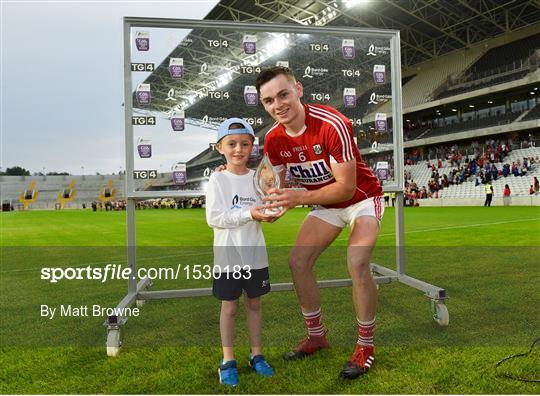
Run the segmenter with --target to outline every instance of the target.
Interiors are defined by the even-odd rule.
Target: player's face
[[[236,166],[245,166],[249,159],[253,144],[253,140],[250,135],[242,134],[235,134],[231,135],[228,135],[223,138],[217,148],[220,153],[225,156],[227,163]]]
[[[275,120],[285,125],[293,125],[302,115],[304,110],[300,100],[303,93],[303,87],[299,82],[295,83],[287,79],[286,75],[280,74],[260,87],[260,99],[265,109],[271,116]]]

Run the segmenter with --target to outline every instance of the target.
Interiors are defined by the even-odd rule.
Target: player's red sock
[[[362,346],[373,347],[374,345],[374,339],[375,317],[370,321],[364,322],[357,318],[358,330],[358,337],[357,344]]]
[[[302,312],[306,326],[308,330],[308,334],[311,338],[313,336],[318,337],[325,335],[325,327],[323,326],[321,308],[313,312],[306,313]]]

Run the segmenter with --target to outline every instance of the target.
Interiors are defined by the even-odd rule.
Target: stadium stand
[[[454,133],[479,129],[483,129],[496,126],[506,125],[516,121],[525,121],[540,118],[540,108],[537,106],[531,110],[517,111],[512,111],[490,115],[488,114],[468,117],[465,121],[453,120],[449,124],[437,123],[437,119],[421,120],[417,120],[415,124],[404,121],[404,141],[412,141],[416,139],[422,139],[445,135]],[[359,143],[359,148],[365,148],[370,147],[373,141],[376,140],[383,143],[392,141],[392,130],[390,127],[385,136],[375,134],[374,122],[370,122],[363,127],[364,132]],[[387,123],[391,125],[391,117]]]
[[[514,69],[517,61],[529,58],[538,49],[540,49],[540,33],[528,37],[505,44],[489,50],[471,66],[467,72],[469,80],[475,80],[484,77],[492,72],[495,73],[502,68],[509,67]]]
[[[474,62],[481,55],[482,51],[481,47],[475,47],[468,50],[451,53],[434,60],[429,61],[415,67],[410,70],[404,72],[405,76],[402,80],[408,84],[403,84],[403,108],[406,109],[432,101],[435,90],[441,86],[451,75],[462,72]],[[390,113],[392,104],[388,102],[377,108],[377,112],[385,112]],[[359,103],[368,102],[365,99]],[[373,121],[368,116],[368,121]]]
[[[537,69],[540,62],[540,55],[539,34],[533,34],[505,45],[500,45],[503,40],[498,39],[492,40],[484,45],[477,45],[436,58],[404,71],[405,79],[414,73],[414,77],[407,84],[403,84],[403,107],[405,113],[415,110],[430,102],[464,93],[475,91],[510,81],[516,81],[532,75]],[[504,56],[502,64],[492,60],[501,51],[506,51],[514,46],[518,47],[518,54],[525,54],[525,60],[514,57],[513,52]],[[378,107],[377,112],[390,112],[392,103],[388,102]],[[365,117],[366,123],[374,120],[374,112]],[[493,62],[490,69],[484,70],[483,65]],[[486,52],[485,47],[496,46]],[[539,81],[536,76],[530,81]],[[481,61],[484,57],[488,61]],[[497,68],[491,68],[496,64]],[[475,72],[471,72],[474,68]]]
[[[499,84],[506,82],[520,79],[526,76],[529,72],[529,65],[523,65],[527,70],[518,69],[516,70],[510,70],[495,76],[488,77],[470,82],[462,83],[447,90],[438,95],[435,99],[439,99],[456,95],[470,91],[479,89]]]
[[[406,157],[412,165],[405,165],[419,186],[427,185],[431,176],[425,161],[427,151],[444,142],[461,144],[467,140],[505,133],[535,134],[540,128],[540,107],[537,96],[540,77],[540,35],[539,6],[534,2],[485,3],[486,10],[474,12],[476,6],[471,3],[461,7],[449,1],[443,0],[426,5],[430,12],[428,18],[418,9],[393,2],[384,2],[384,16],[374,6],[362,9],[362,20],[356,18],[354,9],[345,9],[338,3],[335,20],[327,21],[328,26],[378,27],[384,17],[386,27],[401,30],[403,104]],[[369,108],[365,106],[374,90],[379,94],[389,94],[390,85],[373,86],[371,79],[365,80],[358,79],[356,115],[340,107],[342,92],[338,92],[323,79],[302,79],[303,87],[310,89],[315,85],[340,100],[328,103],[351,117],[361,116],[361,126],[355,124],[354,131],[365,159],[372,165],[379,156],[385,156],[385,146],[377,152],[370,152],[372,142],[389,143],[393,138],[392,127],[386,133],[376,133],[372,125],[376,111],[391,114],[391,101],[383,101]],[[72,178],[77,182],[77,196],[72,207],[95,200],[100,191],[107,187],[107,179],[112,178],[120,200],[124,195],[124,177],[114,176],[56,176],[20,178],[0,176],[1,197],[17,197],[28,188],[28,183],[35,178],[40,196],[33,208],[53,208],[56,196]],[[322,2],[311,2],[302,9],[280,6],[281,1],[260,3],[222,0],[207,17],[208,19],[279,23],[306,22],[306,16],[299,17],[304,11],[316,15],[324,9]],[[174,185],[170,173],[160,173],[156,179],[135,180],[138,190],[200,190],[204,195],[204,185],[210,172],[223,161],[215,151],[207,149],[187,162],[188,183],[182,186]],[[170,54],[188,59],[199,65],[216,63],[215,53],[199,43],[201,37],[195,35],[189,51],[180,45]],[[158,91],[166,92],[170,87],[166,57],[162,64],[146,79]],[[216,128],[217,122],[201,122],[212,115],[208,110],[212,104],[203,99],[190,105],[191,122],[198,122]],[[254,118],[254,112],[239,114],[234,101],[224,101],[220,106],[221,113]],[[255,127],[262,148],[265,133],[271,125],[265,119]],[[254,76],[240,73],[229,83],[240,85],[251,84]],[[154,110],[166,112],[172,105],[164,99],[151,104]],[[196,87],[213,78],[211,73],[199,73]],[[451,173],[456,168],[444,162],[440,174]],[[455,190],[464,196],[473,196],[462,193],[460,185],[447,187],[442,193]],[[461,22],[450,26],[438,24],[449,17]],[[511,177],[513,183],[528,181],[529,175],[522,177]],[[221,54],[224,65],[237,60]],[[412,160],[410,150],[418,150],[423,154]],[[505,26],[499,24],[505,17],[512,22]],[[296,53],[291,55],[293,70]],[[294,71],[301,77],[304,69]],[[539,172],[537,163],[531,172]],[[522,188],[516,184],[516,195]],[[413,15],[417,23],[409,23]],[[260,108],[257,116],[264,115]]]
[[[540,118],[540,104],[536,104],[536,106],[529,111],[522,119],[524,121],[526,121]]]
[[[412,80],[408,87],[403,89],[403,107],[407,108],[428,102],[434,99],[434,92],[452,75],[461,73],[477,59],[481,54],[481,47],[459,52],[450,54],[432,62],[431,64],[427,64],[417,72],[417,77]]]
[[[532,185],[534,177],[540,177],[540,164],[537,159],[540,158],[540,148],[534,147],[512,150],[506,158],[501,162],[494,164],[498,171],[502,171],[502,164],[520,163],[525,158],[533,158],[536,162],[531,165],[525,176],[515,176],[511,173],[506,177],[498,175],[496,180],[491,180],[493,186],[496,194],[501,195],[505,184],[509,184],[513,196],[528,196],[530,185]],[[451,184],[432,195],[437,198],[481,198],[485,196],[484,187],[482,183],[476,183],[480,173],[480,168],[478,168],[478,173],[471,175],[468,179],[461,183],[457,184]],[[405,172],[408,177],[408,182],[413,182],[417,185],[419,190],[425,187],[429,190],[427,187],[432,177],[433,171],[431,167],[432,161],[421,161],[413,165],[405,165]],[[459,168],[450,164],[450,161],[444,160],[442,167],[436,169],[440,176],[451,174],[453,170],[457,170]],[[475,157],[471,155],[467,158],[471,160]]]
[[[537,68],[539,64],[540,33],[490,49],[484,54],[460,76],[453,76],[447,83],[444,90],[439,90],[434,99],[440,99],[483,88],[522,78]]]
[[[84,202],[87,206],[93,201],[98,199],[99,194],[102,189],[107,187],[108,180],[113,180],[114,187],[121,198],[124,196],[124,175],[90,175],[82,176],[0,176],[0,186],[3,199],[9,198],[14,199],[27,189],[29,183],[34,180],[36,184],[35,190],[39,191],[39,197],[37,201],[29,206],[30,209],[54,209],[56,204],[59,192],[63,192],[71,180],[75,180],[77,193],[76,198],[71,202],[66,203],[66,208],[80,208]]]
[[[522,112],[510,112],[508,113],[501,114],[458,122],[439,127],[433,125],[430,130],[418,136],[424,138],[442,135],[459,131],[465,131],[475,129],[485,128],[498,125],[508,124],[515,120]]]

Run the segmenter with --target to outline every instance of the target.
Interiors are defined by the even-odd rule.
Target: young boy
[[[255,135],[251,126],[241,118],[229,118],[218,127],[218,140],[216,148],[225,158],[227,162],[226,171],[212,173],[209,181],[206,198],[206,221],[214,230],[214,268],[213,295],[222,301],[220,320],[220,329],[223,352],[223,358],[218,371],[220,382],[228,386],[236,386],[239,381],[236,361],[234,357],[233,346],[235,319],[239,304],[239,298],[243,290],[245,294],[245,306],[250,337],[251,351],[249,364],[259,374],[265,376],[273,376],[273,370],[261,353],[261,296],[270,291],[267,254],[260,221],[274,221],[275,217],[269,213],[264,215],[254,188],[254,171],[246,168],[252,148]]]

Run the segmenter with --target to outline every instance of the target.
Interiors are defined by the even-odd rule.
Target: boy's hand
[[[221,164],[223,165],[220,165],[214,169],[214,172],[220,172],[226,170],[226,164]]]
[[[251,215],[254,220],[263,222],[267,222],[271,223],[275,221],[280,217],[279,214],[266,214],[262,212],[262,211],[268,207],[265,206],[255,206],[250,209]]]

